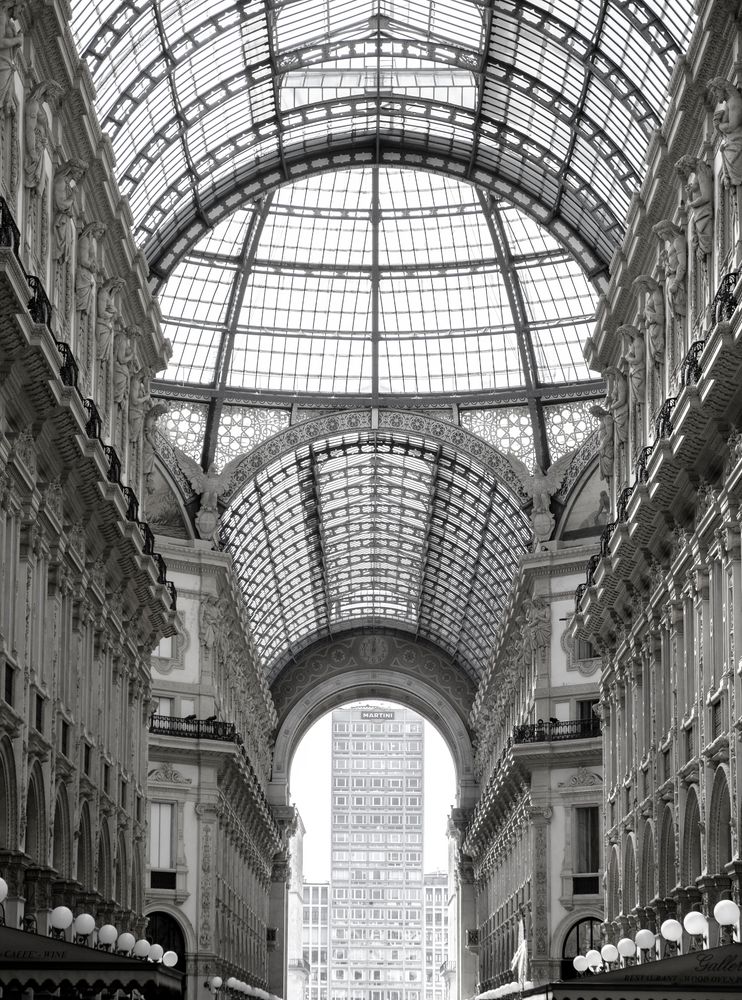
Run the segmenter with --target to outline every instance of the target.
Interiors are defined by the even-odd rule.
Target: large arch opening
[[[327,985],[333,996],[352,995],[358,990],[383,991],[404,989],[406,995],[445,997],[444,985],[438,973],[456,933],[449,860],[448,818],[456,795],[453,758],[443,738],[421,714],[402,704],[374,698],[342,703],[316,721],[298,743],[291,764],[289,793],[301,816],[294,851],[302,860],[304,882],[300,888],[302,916],[301,952],[295,957],[309,963],[312,972],[303,994],[311,999],[321,997],[323,970],[333,978]]]

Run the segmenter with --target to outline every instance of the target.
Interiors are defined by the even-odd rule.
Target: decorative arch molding
[[[677,880],[676,851],[676,832],[672,806],[668,804],[663,811],[661,820],[658,857],[659,896],[667,898],[672,892],[675,887]]]
[[[686,886],[694,886],[697,878],[702,874],[702,840],[700,822],[700,809],[698,796],[694,787],[689,787],[687,794],[683,819],[682,834],[681,869],[681,885]]]
[[[622,911],[625,915],[629,915],[637,905],[636,872],[636,849],[635,845],[636,839],[634,833],[629,833],[626,839],[624,850],[623,875],[622,882]]]
[[[3,805],[0,811],[0,850],[16,850],[18,846],[17,840],[18,822],[18,786],[15,761],[11,742],[6,735],[0,739],[0,801]]]
[[[725,867],[732,859],[733,848],[731,799],[729,789],[728,765],[720,764],[716,769],[712,785],[707,828],[707,866],[709,875],[726,875]]]
[[[57,792],[54,815],[53,854],[53,866],[61,879],[69,879],[72,874],[72,837],[69,802],[65,785],[60,784]]]
[[[378,411],[378,426],[372,427],[372,409],[337,411],[299,422],[276,434],[246,454],[233,470],[229,484],[220,497],[227,506],[237,499],[243,485],[273,462],[305,445],[346,433],[379,431],[386,432],[391,436],[413,434],[432,442],[448,445],[478,462],[489,472],[524,506],[531,500],[514,466],[506,455],[468,430],[417,412],[383,408]],[[183,473],[178,469],[177,481],[182,483]],[[187,388],[182,395],[187,398]]]
[[[184,962],[186,956],[197,952],[199,947],[197,936],[192,925],[181,909],[164,899],[151,902],[145,907],[144,915],[148,922],[147,935],[151,941],[153,938],[162,944],[162,940],[155,936],[156,926],[155,921],[151,918],[161,915],[173,924],[183,938],[184,946],[182,950],[177,947],[173,948],[180,960],[176,968],[180,968],[180,961]]]
[[[42,866],[48,864],[48,823],[43,773],[37,760],[31,769],[26,800],[25,821],[25,852],[32,860],[34,864]]]
[[[616,919],[621,912],[621,891],[619,882],[620,862],[619,848],[615,844],[611,850],[607,868],[606,916],[609,921]]]
[[[76,870],[76,877],[78,882],[85,886],[94,885],[93,843],[89,804],[85,801],[81,804],[78,826]]]
[[[315,648],[296,665],[284,669],[272,691],[279,721],[274,752],[272,780],[274,805],[288,802],[288,778],[291,761],[301,739],[313,723],[331,710],[349,702],[369,698],[396,701],[416,711],[438,728],[452,755],[457,777],[457,808],[473,807],[479,794],[474,775],[471,738],[465,722],[474,696],[474,686],[448,659],[428,645],[386,633],[378,634],[388,645],[384,663],[371,664],[363,659],[363,644],[370,636],[357,635],[324,642]]]
[[[375,132],[369,133],[365,148],[356,133],[351,137],[350,130],[347,139],[337,133],[332,136],[332,148],[325,148],[315,156],[261,160],[258,170],[252,157],[231,172],[225,180],[204,191],[198,214],[190,202],[170,214],[166,225],[162,225],[146,241],[145,250],[152,279],[152,289],[156,293],[181,258],[212,228],[246,202],[262,198],[279,186],[320,174],[357,167],[380,166],[424,170],[449,176],[455,180],[474,184],[495,197],[503,197],[515,204],[546,229],[575,256],[600,291],[607,290],[609,260],[623,233],[621,220],[612,217],[606,231],[587,213],[583,215],[581,226],[574,225],[559,206],[549,205],[537,189],[531,191],[514,177],[510,179],[501,171],[472,160],[473,148],[462,146],[458,155],[398,141],[387,135],[378,153]],[[543,159],[538,168],[540,173],[548,173]],[[577,205],[572,203],[572,215],[580,214]]]
[[[639,891],[639,905],[647,906],[656,894],[655,874],[657,870],[655,855],[655,835],[653,821],[648,818],[644,824],[639,856],[640,868]]]
[[[98,846],[97,867],[97,885],[98,891],[104,900],[110,900],[113,895],[113,876],[111,843],[107,819],[104,818],[101,823]]]
[[[118,837],[115,864],[115,876],[114,897],[121,907],[128,908],[131,902],[130,895],[131,880],[129,870],[127,846],[122,833],[120,832]]]
[[[555,956],[563,956],[568,937],[577,926],[585,921],[592,920],[601,925],[606,915],[602,910],[592,906],[583,909],[576,905],[555,927],[552,936],[553,945],[550,953]]]

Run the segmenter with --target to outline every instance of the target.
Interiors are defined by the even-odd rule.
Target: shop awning
[[[693,951],[686,954],[595,975],[587,975],[574,980],[553,984],[551,988],[553,1000],[636,1000],[740,1000],[742,996],[742,944],[732,944],[713,949]]]
[[[164,1000],[175,1000],[182,996],[182,973],[148,961],[139,960],[55,938],[27,932],[0,925],[0,985],[4,988],[34,989],[52,992],[63,986],[84,989],[95,994],[105,989],[138,990],[148,997],[155,996]]]

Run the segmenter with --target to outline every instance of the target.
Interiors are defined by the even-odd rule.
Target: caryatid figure
[[[15,69],[15,62],[16,56],[23,43],[24,37],[19,27],[15,25],[10,15],[11,9],[18,5],[15,1],[1,0],[0,5],[0,112],[7,114],[11,106],[11,99]]]
[[[662,287],[653,276],[645,274],[637,277],[633,283],[634,290],[644,294],[643,317],[645,344],[651,362],[658,367],[664,363],[665,339],[665,319],[664,296]]]
[[[721,134],[721,147],[725,184],[735,186],[742,185],[742,94],[738,88],[723,77],[714,77],[708,83],[708,89],[716,105],[713,118],[715,128]]]
[[[100,223],[94,222],[85,226],[78,237],[77,246],[75,282],[75,310],[80,318],[79,322],[81,327],[86,326],[91,316],[95,316],[96,304],[96,288],[98,268],[98,241],[105,233],[106,227]]]
[[[713,202],[714,188],[713,171],[706,161],[687,154],[676,162],[675,167],[678,174],[683,181],[685,188],[686,204],[692,213],[692,244],[696,246],[701,254],[706,255],[712,252],[713,240]]]
[[[633,394],[635,405],[643,406],[645,402],[646,390],[646,353],[643,334],[638,328],[630,325],[623,325],[616,331],[618,336],[622,338],[623,344],[623,356],[628,366],[628,375]]]
[[[665,274],[668,299],[673,316],[680,320],[687,314],[687,294],[686,287],[687,265],[687,241],[684,229],[670,220],[665,219],[653,226],[653,232],[663,244],[662,257]]]

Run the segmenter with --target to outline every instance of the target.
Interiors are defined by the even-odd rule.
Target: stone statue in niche
[[[96,286],[99,262],[98,257],[98,241],[105,235],[106,227],[100,223],[94,222],[84,226],[78,237],[77,246],[75,281],[75,307],[78,335],[82,340],[87,335],[91,318],[95,316],[96,302]]]
[[[684,229],[669,220],[665,219],[655,225],[653,231],[660,241],[660,263],[665,275],[665,286],[671,314],[681,323],[687,313],[687,292],[686,287],[687,265],[687,241]]]
[[[595,404],[590,407],[590,412],[599,422],[599,449],[598,453],[600,477],[609,482],[613,476],[615,456],[614,452],[615,432],[613,414],[608,396],[603,404]]]
[[[147,490],[152,492],[152,482],[156,452],[156,436],[157,424],[160,417],[168,412],[168,406],[163,403],[156,403],[149,406],[145,414],[144,419],[142,450],[142,469]]]
[[[130,377],[130,369],[134,359],[134,353],[129,335],[126,330],[120,330],[115,338],[114,370],[113,379],[113,398],[121,409],[125,405],[129,389]]]
[[[49,125],[43,106],[44,101],[59,98],[63,91],[56,82],[44,80],[34,86],[26,97],[24,108],[24,186],[35,191],[40,183],[43,171],[43,153],[47,146]]]
[[[123,279],[118,277],[105,280],[96,291],[95,325],[96,357],[101,364],[107,363],[114,339],[114,328],[119,312],[116,302],[116,296],[125,283]]]
[[[145,415],[151,401],[149,390],[149,374],[145,371],[141,371],[131,378],[129,397],[128,425],[129,439],[132,445],[136,445],[142,433]]]
[[[691,211],[692,245],[704,256],[712,252],[713,240],[713,203],[714,185],[712,169],[706,161],[686,154],[676,162],[675,167],[678,174],[684,183],[686,205]]]
[[[54,286],[57,311],[63,325],[67,326],[72,306],[72,266],[76,232],[74,213],[76,190],[84,175],[87,166],[81,160],[73,159],[62,164],[55,172],[52,189],[53,209],[54,213],[52,239],[52,260],[54,264]]]
[[[720,147],[722,154],[724,182],[727,186],[738,186],[742,184],[742,94],[738,88],[722,77],[714,77],[708,83],[709,92],[716,105],[713,117],[714,126],[721,137]]]
[[[658,367],[664,365],[665,337],[665,315],[663,289],[653,276],[644,274],[637,277],[633,283],[633,289],[644,295],[642,322],[646,348],[651,362]]]
[[[19,4],[3,0],[0,4],[0,111],[5,115],[10,113],[12,106],[12,94],[16,56],[23,43],[24,37],[20,28],[11,16],[11,11]]]
[[[629,404],[628,383],[625,375],[618,367],[611,367],[608,371],[608,397],[613,416],[615,436],[620,444],[624,444],[628,441]]]
[[[645,404],[646,388],[646,354],[643,333],[635,327],[630,325],[622,325],[616,332],[622,339],[623,345],[622,354],[628,366],[628,375],[635,404],[640,407]]]

